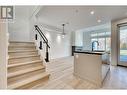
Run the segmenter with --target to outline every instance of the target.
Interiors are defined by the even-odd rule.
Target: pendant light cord
[[[64,28],[65,24],[62,24],[63,28],[63,35],[64,33]]]

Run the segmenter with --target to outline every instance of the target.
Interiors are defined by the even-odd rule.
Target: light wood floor
[[[80,79],[73,76],[73,57],[67,57],[69,58],[65,58],[54,60],[50,61],[52,62],[47,63],[47,69],[50,73],[51,75],[49,80],[39,84],[40,85],[38,85],[32,88],[35,89],[97,89],[96,85],[90,83],[90,82],[83,80]],[[111,71],[108,74],[105,80],[102,88],[100,89],[127,89],[127,68],[121,67],[111,67]]]

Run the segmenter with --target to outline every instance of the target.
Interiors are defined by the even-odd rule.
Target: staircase
[[[7,67],[8,69],[7,77],[8,89],[29,89],[37,85],[41,82],[43,82],[47,80],[48,80],[48,79],[50,75],[51,74],[47,73],[45,69],[46,69],[45,65],[44,65],[42,60],[40,58],[36,49],[36,47],[33,42],[10,42],[8,53],[9,54],[8,65]]]

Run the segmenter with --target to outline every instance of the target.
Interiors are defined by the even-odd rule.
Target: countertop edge
[[[76,51],[73,53],[79,53],[92,54],[99,55],[103,55],[104,53],[91,52],[85,51]]]

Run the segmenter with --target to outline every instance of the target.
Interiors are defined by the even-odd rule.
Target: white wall
[[[29,24],[31,14],[33,13],[31,12],[34,7],[32,6],[15,6],[15,18],[13,22],[14,23],[9,23],[9,29],[10,39],[8,40],[13,41],[31,41],[30,30],[30,24],[29,26],[30,22]]]
[[[39,12],[41,10],[42,6],[34,6],[30,8],[29,9],[29,14],[31,14],[29,20],[29,26],[30,36],[30,40],[33,41],[34,41],[35,37],[34,36],[34,32],[35,28],[34,25],[37,24],[37,20],[36,16]]]
[[[13,41],[30,41],[29,28],[29,21],[26,19],[16,19],[14,22],[14,23],[9,24],[9,29],[10,39],[8,40]]]
[[[43,32],[46,36],[49,42],[50,48],[49,53],[50,55],[50,59],[62,58],[63,57],[71,56],[71,32],[68,32],[63,39],[62,36],[60,33],[61,32],[56,32],[55,30],[49,31],[45,29],[40,26],[41,30],[43,30]],[[43,50],[40,51],[43,57],[45,57],[45,52],[46,48],[44,47],[46,47],[44,43],[43,45]],[[38,48],[39,46],[39,40],[37,42]],[[38,39],[39,39],[43,40],[42,39],[39,35]]]
[[[8,33],[7,23],[0,23],[0,89],[6,89],[7,87],[7,66],[8,62],[7,64],[8,60],[7,62],[8,58],[7,60],[8,54],[8,37],[7,33]]]
[[[34,15],[31,19],[30,17],[29,25],[30,27],[29,31],[30,29],[30,40],[33,41],[34,41],[35,37],[34,33],[35,31],[35,27],[34,26],[36,23],[36,17]]]
[[[63,39],[61,34],[60,34],[48,32],[46,32],[46,35],[49,41],[49,44],[51,48],[50,51],[51,60],[52,59],[64,57],[70,56],[71,54],[71,45],[70,38],[70,34],[67,34]]]

